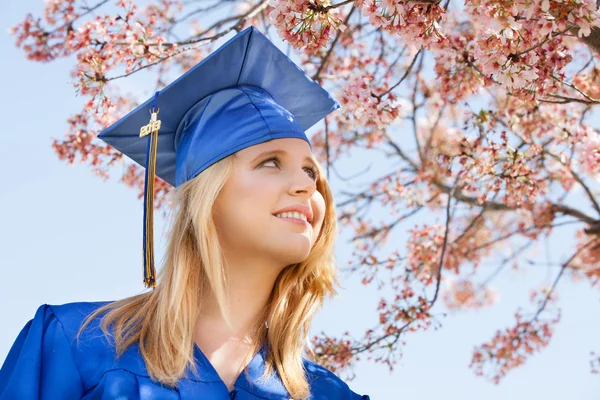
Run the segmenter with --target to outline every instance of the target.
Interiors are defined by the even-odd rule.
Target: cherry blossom
[[[476,309],[486,307],[495,304],[498,300],[498,293],[492,289],[484,285],[477,285],[468,280],[447,280],[448,287],[442,296],[445,304],[448,309]]]

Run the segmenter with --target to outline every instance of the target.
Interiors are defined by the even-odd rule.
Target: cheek
[[[323,197],[320,192],[316,191],[311,198],[311,205],[313,212],[314,216],[313,223],[313,228],[315,233],[314,237],[315,241],[322,227],[324,220],[326,206],[325,201]]]
[[[264,224],[269,222],[270,212],[273,202],[273,190],[264,180],[256,179],[252,179],[252,176],[241,176],[228,182],[222,193],[223,200],[221,209],[223,214],[222,219],[230,230],[240,229],[244,231],[255,229],[264,228]]]
[[[274,188],[263,180],[252,180],[248,179],[239,184],[237,192],[233,194],[234,201],[239,204],[238,211],[259,218],[270,215],[270,211],[273,204],[277,197],[276,193],[274,193]]]

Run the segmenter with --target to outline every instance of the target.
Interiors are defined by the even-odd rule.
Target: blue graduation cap
[[[100,133],[98,137],[145,168],[144,221],[144,283],[146,287],[156,287],[153,242],[154,180],[155,175],[175,187],[192,179],[214,163],[242,149],[277,138],[299,138],[311,143],[304,132],[332,111],[340,108],[340,104],[324,89],[307,75],[256,28],[251,26],[238,34],[181,76],[138,107]]]

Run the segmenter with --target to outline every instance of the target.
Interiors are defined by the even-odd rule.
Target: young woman
[[[202,399],[329,399],[370,399],[357,394],[333,373],[303,357],[311,321],[326,296],[335,294],[335,262],[333,254],[337,230],[335,210],[329,186],[315,158],[304,131],[340,105],[307,76],[254,27],[246,29],[170,85],[98,136],[146,168],[144,244],[144,282],[154,290],[118,301],[102,303],[72,303],[59,306],[42,305],[19,334],[0,372],[0,400],[70,399],[124,399],[137,400]],[[152,236],[153,183],[155,174],[176,187],[176,205],[163,263],[158,280],[154,275]]]

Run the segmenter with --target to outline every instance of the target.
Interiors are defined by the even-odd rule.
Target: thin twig
[[[195,46],[191,46],[186,48],[182,48],[172,53],[165,57],[160,57],[154,62],[150,63],[124,74],[115,77],[105,78],[105,81],[109,81],[124,78],[142,70],[148,68],[187,51],[196,49],[202,46],[217,40],[234,30],[239,32],[245,21],[252,18],[269,5],[267,0],[263,0],[253,9],[242,15],[225,19],[215,24],[204,32],[207,32],[217,26],[219,26],[226,22],[237,19],[237,23],[229,28],[221,32],[210,37],[193,39],[178,43],[176,45],[182,45],[195,44]],[[172,43],[165,43],[161,46],[165,46],[169,47],[173,45]]]
[[[373,96],[381,100],[381,98],[389,93],[397,87],[407,78],[411,71],[418,57],[422,51],[424,47],[421,47],[414,57],[404,74],[398,82],[383,93]]]
[[[438,262],[438,267],[436,279],[436,286],[433,298],[430,302],[430,307],[434,305],[438,297],[441,281],[442,271],[445,254],[447,249],[447,245],[449,233],[450,219],[451,221],[450,210],[451,202],[453,195],[458,183],[458,175],[456,181],[451,191],[448,195],[448,199],[446,209],[446,220],[444,236],[439,263]]]
[[[517,53],[514,53],[508,56],[518,57],[547,43],[548,41],[569,31],[571,29],[570,27],[562,31],[556,32],[551,33],[546,39],[527,49]]]
[[[569,164],[567,165],[561,161],[560,157],[544,149],[544,154],[546,154],[553,158],[559,162],[564,166],[569,169],[570,172],[573,177],[582,187],[586,193],[596,211],[600,214],[600,204],[596,200],[590,188],[584,183],[582,178],[574,171],[572,169]]]
[[[541,305],[536,313],[530,322],[532,322],[538,318],[540,314],[545,308],[560,279],[569,265],[579,254],[585,250],[598,239],[592,238],[572,255],[569,260],[562,264],[561,268],[554,281],[551,287],[548,291]]]

